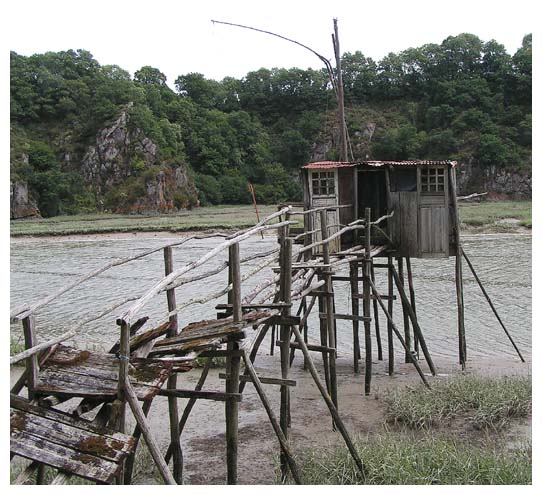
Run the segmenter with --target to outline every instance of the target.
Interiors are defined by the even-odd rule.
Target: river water
[[[32,303],[65,285],[80,275],[106,264],[114,259],[126,257],[167,243],[175,239],[138,236],[132,239],[91,238],[69,239],[31,239],[15,238],[11,240],[11,307],[27,302]],[[152,255],[109,270],[77,287],[38,312],[37,319],[38,340],[43,341],[73,328],[80,329],[75,344],[92,349],[108,349],[120,334],[114,320],[122,308],[105,317],[81,327],[80,322],[100,313],[104,308],[126,297],[140,295],[163,276],[163,254],[160,250]],[[520,234],[463,236],[464,250],[468,254],[505,324],[526,357],[531,356],[531,236]],[[454,257],[446,260],[412,260],[417,313],[429,350],[433,356],[457,356],[457,311],[455,302]],[[497,321],[468,268],[464,263],[464,291],[467,345],[469,356],[514,356],[515,352]],[[192,241],[173,249],[176,268],[201,257],[220,242],[219,237]],[[216,291],[226,286],[227,270],[209,279],[179,288],[176,293],[178,303]],[[194,305],[182,311],[180,318],[181,325],[215,316],[215,301],[202,305]],[[277,247],[274,236],[253,237],[241,243],[241,257]],[[141,310],[140,316],[150,316],[152,323],[165,321],[166,308],[165,294],[156,297]],[[338,349],[340,354],[352,354],[352,322],[338,321]],[[347,313],[351,307],[348,283],[336,282],[336,312]],[[267,268],[243,284],[243,294],[272,274]],[[383,294],[387,293],[385,270],[376,269],[377,285]],[[315,310],[308,323],[312,340],[319,336]],[[380,324],[385,357],[387,351],[386,324],[384,316],[380,313]],[[225,261],[226,251],[198,270],[204,271]],[[11,324],[12,339],[21,339],[21,324]],[[396,324],[403,325],[400,303],[396,302],[394,308]],[[243,266],[243,273],[262,261],[255,260]],[[269,353],[269,341],[265,340],[264,349]]]

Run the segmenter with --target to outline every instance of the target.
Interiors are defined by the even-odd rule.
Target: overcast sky
[[[90,51],[102,65],[116,64],[132,73],[145,65],[156,67],[166,74],[171,87],[178,75],[194,71],[219,80],[226,76],[240,77],[261,67],[321,67],[320,61],[311,53],[290,43],[263,34],[211,23],[212,19],[244,24],[278,33],[304,43],[325,56],[332,58],[331,35],[334,17],[338,17],[341,52],[359,50],[378,61],[387,54],[428,43],[439,43],[447,36],[469,31],[484,40],[497,39],[512,55],[520,45],[524,35],[533,31],[535,2],[531,0],[473,0],[433,1],[419,0],[297,1],[293,0],[241,1],[192,0],[186,1],[95,0],[91,2],[55,0],[21,0],[3,2],[5,27],[3,37],[9,48],[22,55],[81,48]]]

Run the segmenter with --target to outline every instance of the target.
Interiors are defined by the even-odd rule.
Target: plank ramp
[[[232,317],[215,320],[204,320],[197,322],[191,323],[182,329],[179,335],[157,341],[149,356],[172,355],[182,356],[190,352],[200,353],[204,351],[220,345],[228,339],[241,334],[242,330],[247,327],[260,324],[277,312],[267,310],[265,311],[251,311],[244,314],[240,322],[234,323]]]
[[[118,357],[113,354],[97,353],[59,345],[57,349],[40,370],[38,383],[35,390],[39,395],[54,395],[60,397],[73,397],[94,398],[104,400],[110,400],[116,396],[118,389],[118,378],[119,362]],[[139,400],[146,401],[154,397],[172,372],[172,363],[155,362],[139,358],[130,359],[129,375],[133,387]]]
[[[119,473],[121,464],[128,455],[134,452],[135,442],[133,437],[102,427],[97,426],[86,420],[74,418],[64,413],[30,404],[29,400],[10,394],[10,449],[11,453],[93,481],[111,484]]]

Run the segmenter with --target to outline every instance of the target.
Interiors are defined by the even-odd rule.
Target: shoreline
[[[63,242],[95,241],[110,240],[120,240],[127,241],[137,239],[172,239],[197,234],[207,234],[225,232],[233,232],[237,230],[241,230],[243,227],[238,228],[211,229],[194,229],[179,231],[164,230],[156,231],[125,231],[64,234],[42,235],[28,234],[30,235],[10,235],[10,242],[54,241]],[[509,230],[501,231],[494,228],[494,226],[476,227],[463,226],[461,233],[464,236],[493,235],[532,235],[532,229],[519,226]],[[265,236],[274,235],[267,232],[263,232]]]

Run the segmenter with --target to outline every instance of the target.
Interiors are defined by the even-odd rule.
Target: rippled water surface
[[[27,302],[33,302],[65,285],[78,276],[110,262],[167,243],[171,239],[138,237],[134,239],[43,240],[11,239],[11,307]],[[529,357],[531,350],[531,235],[501,235],[464,236],[464,247],[502,318],[521,350]],[[140,295],[163,276],[163,253],[159,251],[152,255],[112,269],[82,284],[41,310],[36,317],[39,341],[62,333],[125,297]],[[429,349],[433,355],[457,356],[457,333],[454,274],[454,258],[446,260],[412,260],[417,311]],[[464,263],[464,276],[466,331],[469,356],[483,355],[488,356],[514,355],[514,351],[468,269]],[[114,319],[121,311],[117,309],[114,313],[80,328],[77,345],[104,349],[110,347],[119,334]],[[226,286],[227,270],[201,282],[177,289],[177,303],[216,291]],[[218,238],[193,241],[173,249],[176,268],[197,259],[221,242]],[[181,324],[214,317],[216,300],[204,305],[193,305],[180,314]],[[241,257],[276,247],[276,238],[267,235],[264,239],[253,237],[241,243]],[[161,294],[142,309],[140,316],[148,315],[155,323],[165,320],[166,306],[165,295]],[[351,322],[338,321],[338,345],[340,353],[352,353]],[[347,313],[351,306],[348,283],[336,282],[336,312]],[[243,285],[243,294],[272,274],[266,269]],[[376,269],[377,283],[382,293],[387,293],[387,278],[384,271]],[[197,271],[204,271],[225,261],[226,251]],[[387,347],[385,318],[379,314],[383,347]],[[318,336],[316,314],[310,318],[311,335]],[[403,325],[400,305],[396,302],[394,313],[398,324]],[[20,338],[20,323],[11,326],[13,338]],[[258,264],[262,260],[255,260],[243,266],[243,273]]]

